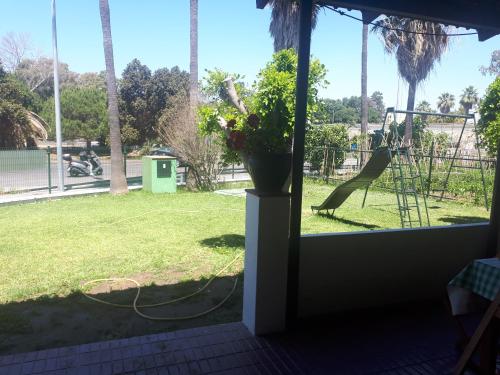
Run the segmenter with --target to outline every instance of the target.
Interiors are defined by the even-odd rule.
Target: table
[[[475,310],[476,305],[475,302],[477,295],[491,302],[478,327],[469,341],[462,354],[454,370],[454,374],[463,374],[466,366],[475,350],[479,347],[480,351],[480,368],[483,374],[494,374],[496,365],[496,349],[500,327],[499,323],[500,315],[500,259],[497,258],[475,259],[450,281],[448,285],[448,294],[453,315],[461,315]]]
[[[478,300],[477,295],[489,301],[493,301],[500,290],[500,259],[496,258],[487,258],[485,259],[476,259],[468,265],[451,280],[448,285],[448,294],[453,315],[462,315],[477,311],[478,305]]]

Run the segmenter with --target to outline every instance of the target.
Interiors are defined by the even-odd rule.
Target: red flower
[[[231,131],[227,140],[227,143],[230,148],[236,151],[239,151],[243,149],[245,145],[246,135],[240,131],[236,130],[235,131]]]
[[[247,117],[247,121],[249,125],[249,126],[255,129],[259,126],[260,120],[260,118],[255,114],[251,114]]]
[[[226,128],[233,129],[236,125],[236,120],[234,119],[232,119],[228,121],[226,126],[228,127]]]

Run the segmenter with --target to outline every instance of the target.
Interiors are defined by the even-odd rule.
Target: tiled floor
[[[260,338],[253,338],[241,323],[234,323],[98,343],[0,357],[0,375],[15,374],[84,374],[89,375],[112,374],[338,374],[436,374],[441,375],[449,373],[456,360],[454,327],[444,308],[438,303],[431,305],[413,305],[332,316],[303,322],[289,332]]]

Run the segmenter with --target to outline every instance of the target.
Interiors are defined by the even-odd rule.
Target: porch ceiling
[[[379,15],[384,14],[412,18],[424,19],[449,25],[475,29],[478,31],[479,40],[485,40],[497,34],[500,34],[500,0],[445,0],[441,1],[429,0],[412,1],[400,0],[318,0],[319,4],[358,10],[372,14]],[[257,8],[263,8],[268,4],[270,0],[256,0]]]

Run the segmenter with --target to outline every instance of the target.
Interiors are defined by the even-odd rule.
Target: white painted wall
[[[301,238],[299,304],[299,316],[307,316],[339,311],[377,306],[406,301],[432,298],[444,296],[447,283],[457,272],[473,259],[486,257],[486,243],[488,231],[488,223],[427,228],[314,235],[306,235]]]

